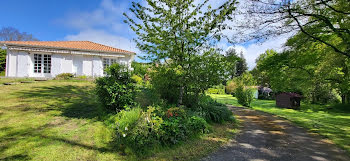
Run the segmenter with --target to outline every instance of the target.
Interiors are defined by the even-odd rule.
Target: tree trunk
[[[342,104],[345,104],[346,102],[346,95],[342,94],[341,96]]]
[[[183,99],[184,91],[184,87],[183,84],[180,88],[180,92],[177,105],[178,107],[183,104]]]

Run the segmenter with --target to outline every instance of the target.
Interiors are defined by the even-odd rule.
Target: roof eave
[[[107,51],[93,50],[80,49],[72,48],[56,47],[47,46],[37,45],[29,45],[23,44],[7,43],[1,43],[1,46],[11,46],[26,47],[43,48],[54,49],[69,50],[76,51],[93,52],[103,53],[118,54],[129,54],[136,55],[136,53],[132,52],[111,52]]]

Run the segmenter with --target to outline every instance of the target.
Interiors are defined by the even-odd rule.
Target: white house
[[[6,77],[43,77],[50,78],[62,73],[72,73],[78,76],[82,76],[82,75],[95,77],[104,76],[104,69],[114,63],[118,63],[126,65],[131,70],[131,63],[134,59],[135,53],[128,51],[111,47],[88,41],[0,41],[0,47],[7,49],[6,66]]]

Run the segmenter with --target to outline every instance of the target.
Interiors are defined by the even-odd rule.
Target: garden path
[[[231,143],[215,152],[207,157],[202,159],[204,161],[241,161],[245,160],[254,161],[263,161],[267,160],[276,161],[313,161],[311,160],[320,161],[350,161],[350,158],[345,151],[337,147],[328,140],[318,135],[308,133],[305,129],[295,126],[287,120],[270,114],[245,108],[228,106],[231,109],[241,122],[241,131]]]

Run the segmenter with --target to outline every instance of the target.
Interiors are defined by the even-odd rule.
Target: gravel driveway
[[[267,160],[290,161],[338,161],[350,161],[349,157],[344,150],[337,147],[325,139],[317,135],[309,134],[305,129],[295,126],[285,119],[266,113],[245,108],[235,107],[229,106],[241,122],[242,127],[240,133],[236,136],[235,141],[220,149],[216,152],[201,160],[204,161],[263,161]]]

